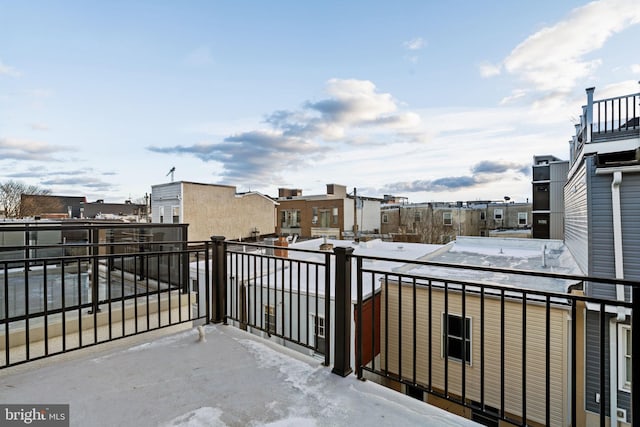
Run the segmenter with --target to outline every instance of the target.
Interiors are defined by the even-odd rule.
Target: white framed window
[[[264,323],[263,328],[269,333],[276,333],[276,311],[275,306],[268,305],[264,305]]]
[[[310,329],[312,345],[318,353],[323,353],[326,351],[325,330],[325,319],[323,316],[312,314],[310,314]]]
[[[386,224],[387,222],[388,224],[388,215],[386,214],[382,214],[382,223]]]
[[[172,206],[172,223],[176,224],[180,222],[180,206]]]
[[[472,322],[470,317],[466,317],[463,328],[462,316],[453,314],[446,315],[442,312],[442,322],[441,326],[442,330],[441,355],[444,358],[446,347],[448,358],[453,360],[462,361],[464,356],[465,364],[472,365]]]
[[[497,208],[495,209],[494,210],[494,220],[502,220],[503,218],[503,209],[501,208]]]
[[[631,330],[630,325],[618,324],[618,331],[618,389],[623,391],[630,392],[631,390],[631,364],[632,366]]]
[[[159,223],[164,223],[164,206],[160,206],[159,209]]]
[[[443,215],[443,224],[446,225],[452,225],[452,213],[450,212],[444,212]]]
[[[528,223],[528,217],[527,212],[518,212],[518,225],[527,225]]]

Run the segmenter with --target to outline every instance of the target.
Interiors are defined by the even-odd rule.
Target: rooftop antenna
[[[166,175],[167,176],[171,175],[171,182],[175,181],[174,180],[174,178],[175,166],[173,166]]]

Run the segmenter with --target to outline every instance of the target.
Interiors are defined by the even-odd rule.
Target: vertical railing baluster
[[[634,285],[631,290],[632,294],[631,337],[632,355],[640,355],[640,285]],[[639,359],[637,356],[631,358],[631,408],[631,421],[637,426],[640,419],[640,365],[634,362]]]
[[[503,287],[500,290],[500,416],[503,420],[505,417],[505,348],[505,292]]]
[[[550,395],[550,370],[551,348],[551,344],[550,340],[551,332],[550,312],[551,308],[550,303],[550,296],[546,294],[545,315],[545,365],[545,424],[550,426]],[[574,299],[571,305],[575,305],[576,301]],[[573,357],[575,360],[575,355]]]
[[[527,293],[523,291],[522,296],[522,364],[521,368],[522,382],[522,418],[525,425],[527,424],[527,395],[526,391],[527,377],[527,359],[526,355],[527,347],[526,343],[527,335]]]
[[[606,363],[605,356],[605,342],[606,344],[605,336],[606,316],[605,305],[602,301],[600,304],[599,321],[599,330],[600,334],[599,351],[600,377],[600,426],[605,427],[605,419],[607,406],[605,376],[606,371],[605,364]]]
[[[362,370],[363,350],[363,343],[362,343],[364,334],[362,328],[363,323],[362,319],[364,315],[363,308],[362,270],[362,257],[356,257],[356,288],[357,298],[356,339],[357,344],[356,359],[356,370],[358,380],[363,378]],[[374,287],[372,287],[372,305],[374,302],[374,295],[375,297]],[[370,326],[374,327],[373,322]]]
[[[330,365],[332,347],[331,346],[331,339],[332,335],[336,340],[338,335],[333,332],[331,317],[331,261],[331,253],[327,252],[325,255],[325,275],[324,279],[325,287],[324,291],[325,299],[324,297],[325,323],[325,367]],[[348,283],[351,287],[351,278],[350,275]],[[351,269],[349,264],[349,275],[351,274]],[[337,315],[337,305],[335,309],[336,317]],[[350,303],[350,297],[351,293],[349,293],[349,305]],[[336,260],[336,266],[338,261]]]

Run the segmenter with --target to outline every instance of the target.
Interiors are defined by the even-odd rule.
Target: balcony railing
[[[640,368],[634,369],[633,353],[640,354],[640,322],[634,314],[640,299],[640,282],[485,267],[455,265],[354,255],[352,248],[338,247],[325,251],[305,250],[226,241],[218,237],[209,242],[165,242],[167,247],[129,253],[100,244],[83,247],[88,253],[60,257],[28,258],[1,261],[2,291],[0,318],[5,367],[155,329],[197,321],[229,323],[321,358],[337,375],[346,376],[354,370],[359,378],[375,380],[427,400],[447,402],[478,419],[521,425],[580,425],[590,416],[603,424],[613,409],[631,408],[624,418],[630,423],[639,406]],[[585,285],[623,286],[630,290],[634,302],[588,297],[581,290]],[[566,291],[547,290],[546,282],[562,283]],[[621,355],[621,366],[611,350]],[[480,280],[491,272],[495,279]],[[510,276],[509,286],[499,280]],[[615,318],[622,329],[615,331]]]
[[[640,129],[639,116],[640,118],[640,93],[630,95],[594,101],[592,115],[593,119],[592,128],[592,133],[594,138],[608,136],[623,135]]]
[[[33,244],[18,246],[3,246],[0,253],[4,255],[0,264],[0,368],[11,366],[152,330],[208,318],[208,307],[203,297],[198,304],[198,282],[189,280],[189,259],[208,259],[211,243],[188,244],[184,241],[112,241],[102,244],[98,236],[106,227],[66,227],[65,232],[85,232],[96,235],[95,243],[83,243]],[[27,233],[44,235],[43,230],[54,233],[57,227],[41,227],[37,230],[32,227]],[[119,229],[133,231],[134,227]]]

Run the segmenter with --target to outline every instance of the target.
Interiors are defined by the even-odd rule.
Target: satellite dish
[[[504,196],[504,200],[507,201],[511,200],[510,199],[510,197],[508,196]]]

